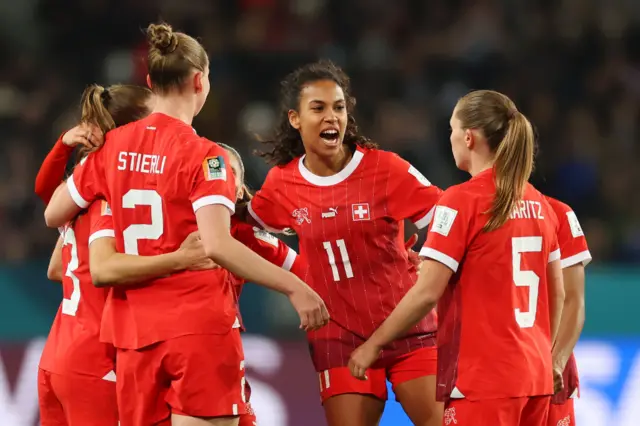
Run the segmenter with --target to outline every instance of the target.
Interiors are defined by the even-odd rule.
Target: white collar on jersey
[[[364,157],[364,153],[360,150],[356,150],[346,167],[336,174],[329,176],[318,176],[309,171],[304,164],[304,159],[306,155],[302,156],[299,161],[299,170],[303,178],[309,182],[317,186],[332,186],[341,183],[353,173]]]

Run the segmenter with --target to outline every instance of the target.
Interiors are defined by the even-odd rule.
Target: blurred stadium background
[[[32,192],[37,167],[60,133],[76,123],[78,99],[86,83],[144,82],[144,39],[141,28],[160,17],[190,34],[199,36],[211,55],[211,96],[194,125],[201,135],[234,145],[244,154],[250,184],[257,189],[269,168],[251,153],[258,147],[253,134],[267,131],[274,118],[279,79],[296,66],[319,57],[329,57],[349,70],[358,100],[357,116],[368,135],[387,149],[396,151],[415,165],[434,183],[444,188],[466,178],[454,169],[448,138],[448,116],[458,97],[473,88],[492,88],[509,94],[538,127],[540,150],[534,183],[543,191],[572,205],[581,219],[595,261],[588,267],[586,327],[577,351],[583,392],[577,405],[579,426],[636,426],[640,424],[640,328],[637,304],[640,299],[640,120],[640,2],[636,0],[176,0],[0,0],[0,14],[0,208],[0,424],[4,426],[37,426],[36,370],[42,346],[60,299],[60,288],[46,279],[46,264],[58,233],[44,226],[42,205]],[[321,426],[324,422],[306,346],[285,299],[250,287],[243,296],[242,307],[251,334],[245,337],[247,363],[261,426]],[[382,425],[409,425],[392,397]]]

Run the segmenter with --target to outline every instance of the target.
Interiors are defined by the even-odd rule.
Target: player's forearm
[[[559,330],[553,348],[553,352],[554,362],[556,362],[564,368],[570,356],[573,351],[581,333],[584,324],[585,316],[584,289],[584,268],[582,264],[578,264],[568,268],[563,269],[563,276],[565,292],[565,298]]]
[[[119,253],[113,253],[98,260],[95,260],[95,256],[91,258],[90,267],[93,282],[96,287],[125,285],[142,282],[180,271],[186,269],[180,255],[176,252],[152,256],[146,256],[130,255]]]
[[[62,142],[62,137],[60,137],[45,159],[38,172],[35,182],[35,192],[47,205],[57,187],[64,178],[65,169],[68,161],[74,149],[66,145]]]
[[[570,298],[565,300],[558,332],[552,351],[553,360],[564,369],[573,351],[582,331],[585,317],[585,311],[584,300],[578,300]]]
[[[226,236],[221,236],[212,240],[208,239],[203,241],[206,254],[217,264],[248,281],[255,283],[270,289],[290,296],[302,282],[292,273],[272,264],[249,249],[230,235]]]
[[[404,335],[435,307],[446,287],[453,271],[441,263],[431,259],[425,259],[423,270],[414,286],[408,291],[389,316],[368,340],[373,344],[381,348]]]
[[[57,228],[62,226],[73,218],[79,213],[81,209],[72,199],[65,181],[57,187],[46,208],[44,214],[45,222],[48,227]]]
[[[434,300],[423,292],[421,288],[416,284],[413,288],[409,290],[387,319],[383,323],[372,335],[368,340],[377,347],[381,348],[385,346],[404,335],[433,309],[436,305],[437,300]]]
[[[551,343],[555,342],[558,335],[565,297],[563,278],[559,260],[551,262],[548,266],[548,294],[550,318],[550,323]]]

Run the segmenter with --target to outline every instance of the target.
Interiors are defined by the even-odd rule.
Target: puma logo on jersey
[[[311,221],[309,217],[308,208],[303,208],[296,209],[292,212],[292,216],[296,219],[296,224],[301,225],[306,222],[307,223],[311,223]]]
[[[328,210],[329,210],[328,212],[324,212],[321,214],[322,218],[332,218],[337,216],[337,207],[333,208],[329,208]]]

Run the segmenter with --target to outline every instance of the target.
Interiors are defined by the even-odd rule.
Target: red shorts
[[[561,404],[550,404],[549,408],[549,412],[547,426],[575,426],[576,424],[574,409],[574,398],[569,398],[565,403]]]
[[[451,399],[445,405],[443,421],[444,426],[454,425],[460,426],[545,426],[551,397],[545,396],[536,397],[530,397],[508,398],[471,401],[467,399]]]
[[[117,389],[121,426],[145,426],[167,421],[172,413],[195,417],[220,417],[241,415],[246,413],[245,395],[244,358],[239,329],[232,329],[229,333],[220,335],[187,335],[154,344],[138,350],[117,349]]]
[[[87,425],[104,426],[118,426],[118,413],[116,397],[116,383],[96,377],[76,374],[61,375],[38,369],[38,390],[41,426],[83,426]]]
[[[248,382],[245,379],[245,390],[246,410],[246,414],[240,415],[239,422],[238,426],[257,426],[257,419],[254,411],[250,403],[251,392],[251,388]]]
[[[353,377],[348,367],[340,367],[328,369],[318,373],[319,377],[321,398],[322,402],[333,396],[352,393],[372,395],[382,400],[387,400],[387,378],[391,383],[394,390],[400,384],[421,377],[435,375],[437,370],[437,347],[432,347],[418,349],[385,362],[385,366],[380,368],[371,368],[367,370],[367,380],[362,381]]]

